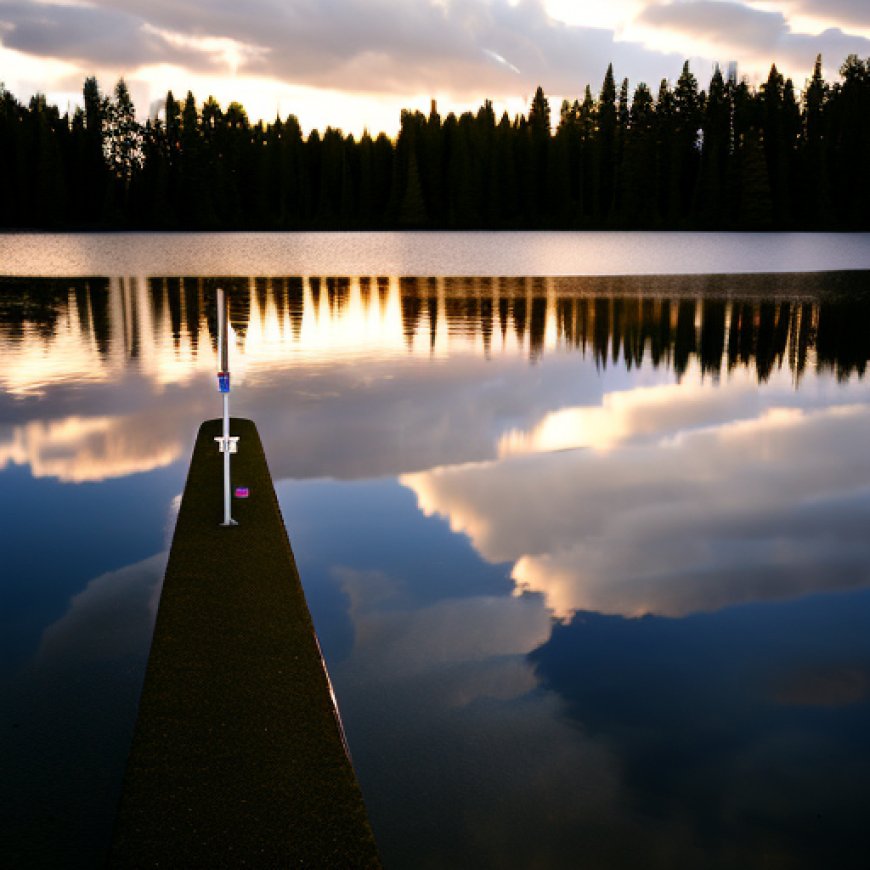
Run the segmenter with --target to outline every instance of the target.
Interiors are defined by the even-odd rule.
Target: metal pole
[[[219,390],[222,395],[223,415],[221,436],[215,438],[224,457],[223,468],[224,512],[222,526],[232,526],[237,524],[231,515],[231,483],[230,456],[237,451],[238,437],[230,437],[229,412],[230,374],[229,367],[229,341],[228,337],[229,329],[227,314],[227,299],[225,291],[218,287],[217,294],[219,362],[218,381]]]
[[[224,456],[223,482],[224,496],[224,517],[222,525],[226,526],[235,524],[231,514],[231,493],[230,450],[224,449]],[[223,441],[225,445],[229,445],[229,397],[227,393],[223,393]]]

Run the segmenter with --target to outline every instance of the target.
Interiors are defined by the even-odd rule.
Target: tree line
[[[83,106],[63,114],[37,93],[25,106],[0,84],[0,226],[7,228],[85,229],[575,229],[622,228],[665,229],[870,229],[870,61],[851,55],[841,64],[839,81],[825,82],[820,56],[801,92],[773,66],[760,88],[715,70],[706,90],[701,89],[687,61],[675,85],[663,79],[656,93],[640,82],[631,94],[627,78],[618,83],[609,65],[597,97],[587,84],[583,98],[562,101],[557,121],[542,88],[538,88],[525,115],[497,117],[490,102],[462,115],[403,111],[397,138],[347,135],[332,127],[304,136],[296,116],[253,124],[239,102],[223,108],[211,96],[200,106],[190,91],[182,102],[169,92],[159,115],[139,124],[127,85],[121,78],[110,95],[102,93],[95,78],[84,81]]]

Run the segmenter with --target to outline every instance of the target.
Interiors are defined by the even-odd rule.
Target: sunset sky
[[[401,107],[428,110],[430,98],[437,98],[441,113],[475,108],[490,97],[498,111],[524,112],[537,84],[542,85],[556,110],[563,96],[574,99],[589,82],[596,94],[610,60],[617,78],[649,82],[655,90],[663,76],[675,80],[686,58],[704,87],[716,63],[738,62],[738,72],[757,84],[774,62],[802,88],[817,53],[823,54],[826,76],[832,80],[847,53],[870,56],[870,2],[863,0],[531,0],[145,0],[0,0],[0,81],[22,101],[41,91],[63,110],[80,103],[83,78],[95,74],[106,92],[122,74],[127,80],[140,116],[152,115],[170,87],[178,98],[191,89],[200,104],[211,94],[224,106],[233,99],[242,102],[253,119],[296,114],[305,130],[333,125],[349,132],[396,132]]]

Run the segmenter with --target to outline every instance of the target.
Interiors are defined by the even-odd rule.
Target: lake
[[[217,285],[231,292],[233,413],[257,422],[381,853],[387,867],[863,867],[866,854],[866,785],[870,771],[870,387],[870,236],[857,234],[383,233],[375,234],[0,235],[0,494],[4,563],[0,585],[0,830],[9,866],[98,867],[108,845],[176,513],[198,424],[219,414],[213,305]]]

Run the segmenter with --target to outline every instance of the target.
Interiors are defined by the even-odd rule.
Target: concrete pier
[[[213,438],[220,434],[220,420],[205,422],[199,431],[171,548],[110,857],[111,867],[378,867],[379,860],[363,801],[344,743],[342,730],[259,437],[252,421],[232,419],[231,434],[240,436],[239,452],[233,456],[233,485],[249,487],[249,498],[233,500],[238,527],[222,528],[222,457]]]

